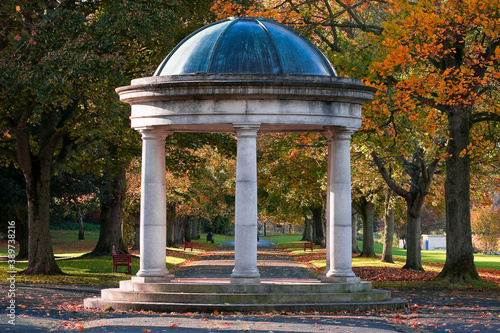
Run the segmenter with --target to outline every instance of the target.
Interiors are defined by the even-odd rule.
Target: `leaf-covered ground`
[[[356,262],[353,266],[354,273],[363,280],[381,282],[420,282],[431,281],[438,275],[444,265],[439,263],[424,263],[425,271],[421,271],[402,269],[404,262],[398,261],[394,264],[387,264],[379,266],[367,265],[361,264],[364,258],[360,258],[357,262],[357,256],[353,254],[353,258]],[[319,265],[314,265],[315,262],[320,262],[325,259],[325,250],[315,250],[315,252],[305,252],[298,255],[291,254],[297,261],[305,264],[319,273],[325,269]],[[495,283],[500,285],[500,271],[496,270],[478,269],[477,270],[482,280]],[[380,261],[380,256],[375,259]]]

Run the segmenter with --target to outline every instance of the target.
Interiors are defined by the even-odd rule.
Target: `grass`
[[[78,231],[66,230],[53,230],[51,234],[53,242],[53,248],[57,263],[61,269],[66,274],[51,276],[42,275],[32,276],[25,276],[17,273],[16,282],[21,283],[49,283],[72,284],[117,286],[120,280],[130,279],[130,275],[122,273],[112,273],[112,263],[111,256],[106,256],[90,258],[79,258],[84,254],[89,252],[96,246],[99,235],[99,231],[85,231],[85,240],[77,240]],[[214,235],[215,243],[205,242],[205,234],[202,234],[200,240],[193,240],[195,247],[192,251],[187,249],[184,252],[183,247],[167,247],[166,268],[170,269],[204,252],[204,250],[217,246],[221,241],[234,241],[234,236]],[[132,274],[135,275],[139,269],[139,253],[132,250]],[[1,281],[6,281],[7,277],[8,265],[7,261],[0,261],[0,277]],[[23,270],[27,267],[27,261],[17,261],[14,268],[19,272]],[[0,248],[0,257],[7,257],[7,242],[2,242]],[[119,267],[118,270],[124,269],[123,267]]]

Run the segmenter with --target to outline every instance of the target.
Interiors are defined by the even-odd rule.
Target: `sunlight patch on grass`
[[[55,254],[56,260],[61,259],[65,259],[78,258],[85,254],[89,253],[87,252],[76,252],[72,253],[59,253]]]
[[[174,266],[179,265],[183,263],[187,260],[186,258],[182,258],[171,256],[167,256],[166,258],[167,268],[173,267]]]
[[[491,269],[496,270],[500,270],[500,255],[493,255],[475,254],[474,257],[474,261],[477,268]]]
[[[321,269],[327,268],[326,267],[326,260],[313,260],[309,262],[311,263],[311,264]]]

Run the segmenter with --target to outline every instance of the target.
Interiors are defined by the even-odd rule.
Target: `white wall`
[[[423,250],[444,251],[446,250],[446,235],[422,235],[422,248]]]

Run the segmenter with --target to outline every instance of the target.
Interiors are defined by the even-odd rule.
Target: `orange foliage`
[[[480,240],[475,245],[481,244],[481,250],[486,251],[496,251],[500,245],[500,208],[494,209],[490,206],[479,206],[471,210],[471,223],[472,231],[477,239]]]
[[[394,124],[398,124],[401,120],[410,121],[419,140],[427,140],[428,147],[447,137],[448,115],[460,113],[474,122],[476,114],[489,114],[491,118],[500,119],[500,105],[497,93],[493,93],[489,87],[498,86],[500,77],[498,62],[500,55],[498,20],[499,1],[484,2],[476,0],[425,1],[411,2],[404,0],[390,0],[386,8],[389,18],[384,25],[384,31],[379,35],[370,37],[368,42],[370,46],[377,45],[377,55],[373,56],[368,79],[378,90],[375,101],[365,108],[363,130],[386,135],[389,116]],[[463,148],[460,153],[461,157],[494,159],[496,146],[494,141],[486,137],[488,126],[478,121],[473,129],[469,145]],[[404,119],[397,114],[394,110],[404,115]],[[444,152],[441,159],[447,156]]]
[[[292,10],[290,6],[286,4],[283,6],[273,7],[273,1],[261,1],[261,5],[253,6],[245,10],[242,5],[231,1],[217,0],[211,8],[211,10],[217,14],[217,19],[221,20],[230,17],[246,16],[251,17],[262,17],[274,20],[284,24],[295,23],[299,22],[301,17],[300,14]]]
[[[497,22],[490,13],[498,13],[498,1],[481,2],[477,0],[457,1],[419,1],[418,4],[400,0],[391,0],[388,9],[394,18],[386,22],[381,39],[377,38],[385,56],[382,59],[373,63],[372,71],[383,78],[395,77],[398,81],[396,85],[401,101],[409,101],[417,97],[427,105],[443,109],[452,107],[465,108],[488,102],[486,94],[478,94],[479,88],[497,83],[500,73],[494,65],[499,59],[500,51],[498,47],[492,49],[500,36]],[[406,109],[410,111],[415,105],[409,104]],[[498,104],[495,111],[498,112]]]

